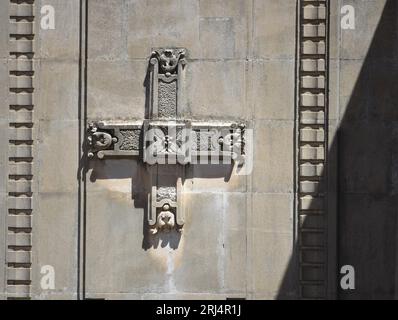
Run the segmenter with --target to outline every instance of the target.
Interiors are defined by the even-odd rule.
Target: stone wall
[[[99,298],[115,299],[202,298],[290,299],[295,298],[392,298],[395,294],[395,210],[396,206],[395,125],[397,6],[394,0],[333,0],[327,1],[263,0],[50,0],[6,1],[0,3],[0,98],[3,106],[0,110],[0,135],[10,142],[0,145],[0,229],[0,261],[6,268],[0,275],[0,298],[60,299]],[[91,121],[138,122],[148,117],[148,66],[153,48],[187,48],[185,83],[184,117],[197,121],[242,121],[254,132],[253,171],[247,175],[236,175],[229,165],[188,165],[183,176],[169,176],[182,185],[185,219],[184,232],[149,236],[146,223],[149,210],[147,200],[152,181],[149,168],[137,158],[87,159],[86,128]],[[321,230],[301,229],[302,215],[300,183],[300,128],[301,61],[300,20],[308,24],[301,6],[325,6],[325,16],[313,21],[331,27],[326,39],[324,57],[307,51],[307,58],[326,58],[323,128],[323,145],[326,168],[319,176],[327,178],[324,191],[312,190],[306,199],[320,193],[324,196]],[[322,247],[322,260],[308,263],[303,254],[302,236],[308,233],[324,235],[314,247]],[[344,265],[355,266],[357,288],[353,291],[338,291],[339,268]],[[356,8],[356,30],[340,30],[340,8],[347,3]],[[55,30],[41,27],[42,8],[50,4],[55,10]],[[317,214],[315,199],[306,204],[310,214]],[[55,276],[55,288],[45,281],[53,269]]]

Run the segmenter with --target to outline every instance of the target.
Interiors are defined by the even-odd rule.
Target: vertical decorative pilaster
[[[328,144],[327,140],[328,123],[328,48],[329,0],[299,0],[298,31],[297,74],[296,85],[298,91],[297,98],[297,107],[296,140],[297,144],[296,171],[296,207],[299,265],[300,297],[306,299],[325,299],[328,295],[328,255],[327,190],[327,164]]]
[[[31,276],[32,226],[33,200],[34,191],[32,187],[33,173],[32,168],[33,164],[34,130],[33,116],[34,102],[33,96],[34,90],[34,69],[33,65],[34,49],[34,0],[9,0],[9,13],[10,17],[9,30],[9,97],[8,101],[9,107],[8,170],[7,237],[7,254],[6,258],[7,268],[6,278],[7,282],[7,299],[30,299]]]

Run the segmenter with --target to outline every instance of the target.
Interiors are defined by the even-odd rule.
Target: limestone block
[[[90,43],[88,47],[88,56],[90,60],[118,60],[127,59],[127,28],[126,24],[127,14],[126,1],[117,0],[104,1],[100,0],[89,1],[88,10],[88,22],[89,20],[88,37]],[[147,51],[143,57],[147,56],[149,54]],[[130,31],[134,34],[137,30]],[[142,11],[138,14],[142,15]]]
[[[77,162],[79,145],[78,140],[78,122],[65,120],[53,121],[45,121],[43,120],[38,123],[39,127],[39,142],[37,146],[37,152],[38,156],[37,160],[40,166],[35,169],[39,171],[34,172],[34,176],[38,179],[40,192],[76,192],[77,188],[77,176],[79,163]]]
[[[296,1],[294,0],[277,1],[271,0],[256,0],[254,3],[254,36],[253,40],[254,46],[254,53],[255,57],[281,59],[294,59],[296,53],[295,50],[295,32],[296,24],[295,19],[291,18],[296,16]]]
[[[246,106],[245,98],[246,94],[245,69],[245,63],[240,61],[226,61],[222,62],[212,61],[193,61],[188,65],[187,72],[187,98],[189,107],[194,118],[207,119],[227,118],[230,119],[244,119],[250,111]]]
[[[341,45],[340,50],[342,59],[361,59],[365,58],[371,45],[377,30],[379,26],[380,18],[385,8],[387,1],[385,0],[376,0],[364,1],[358,0],[348,1],[344,0],[342,5],[347,4],[354,7],[356,16],[355,23],[355,30],[341,30]],[[381,46],[378,50],[381,56],[392,55],[394,52],[386,52],[385,49],[390,48],[391,46],[389,37],[384,37],[385,41],[378,44],[382,46],[385,46],[384,51]],[[396,19],[391,10],[389,19]],[[385,31],[386,35],[388,32],[386,29]],[[390,26],[394,26],[393,22]]]
[[[91,121],[96,119],[101,120],[136,119],[141,120],[145,117],[146,95],[145,81],[147,74],[147,61],[90,61],[88,68],[88,117]]]
[[[386,124],[378,123],[361,123],[347,125],[340,128],[339,139],[340,144],[339,148],[340,160],[339,170],[341,175],[340,184],[340,189],[342,192],[355,193],[367,193],[384,194],[389,192],[391,177],[390,169],[392,164],[391,152],[392,138],[392,128]]]
[[[236,0],[228,1],[228,6],[223,0],[201,0],[199,4],[200,25],[199,29],[200,35],[200,41],[202,52],[201,58],[217,58],[221,59],[232,58],[245,58],[248,53],[248,34],[250,26],[251,16],[251,2],[244,0]]]
[[[60,0],[42,0],[36,3],[35,7],[36,20],[36,38],[38,50],[35,53],[35,57],[48,60],[60,60],[77,61],[79,58],[79,30],[80,4],[79,0],[70,0],[66,1]],[[43,5],[50,5],[54,8],[55,18],[55,29],[44,30],[40,26],[40,21],[39,17],[41,17],[40,11]]]
[[[245,192],[247,188],[247,183],[246,176],[236,174],[236,167],[234,170],[233,164],[200,164],[196,165],[193,165],[188,168],[187,176],[193,178],[185,183],[190,184],[190,189],[194,192],[206,192],[210,191],[215,192]]]
[[[329,62],[329,84],[328,89],[329,87],[328,104],[328,116],[330,121],[339,119],[339,107],[340,109],[339,101],[339,97],[340,83],[339,85],[340,77],[340,61],[331,59]]]
[[[287,60],[283,61],[273,60],[267,60],[265,61],[254,61],[252,68],[252,93],[254,109],[254,115],[256,119],[273,120],[294,120],[294,107],[295,103],[294,90],[294,81],[295,65],[294,60]]]
[[[243,193],[229,193],[224,195],[224,209],[225,213],[224,220],[224,228],[223,232],[225,233],[224,240],[224,289],[230,298],[232,293],[239,294],[239,292],[245,292],[247,280],[246,276],[247,268],[247,252],[246,229],[246,223],[247,217],[244,213],[248,211],[247,204],[247,194]],[[244,296],[240,295],[240,297],[246,297]]]
[[[36,70],[37,76],[36,85],[37,83],[37,92],[34,93],[37,100],[37,105],[39,106],[35,112],[36,119],[45,120],[78,120],[78,95],[79,85],[78,62],[68,62],[44,60]]]
[[[4,267],[6,264],[6,237],[5,232],[3,232],[1,237],[0,238],[0,243],[1,247],[0,252],[0,262]],[[5,213],[7,212],[7,193],[0,191],[0,210]],[[5,272],[0,272],[0,299],[3,299],[3,294],[5,290]],[[5,215],[4,213],[3,216],[0,220],[0,226],[1,230],[6,230],[6,226]]]
[[[379,194],[345,194],[340,196],[340,223],[339,221],[340,242],[345,244],[340,247],[340,255],[339,260],[345,264],[355,263],[356,269],[356,280],[357,288],[349,293],[344,291],[342,298],[349,299],[353,299],[357,298],[368,299],[375,297],[391,298],[394,291],[395,284],[393,280],[395,271],[394,258],[394,254],[396,247],[396,231],[395,224],[391,223],[391,217],[395,215],[397,202],[395,198],[390,195],[377,193]],[[374,277],[370,277],[371,274],[378,275]]]
[[[178,291],[197,292],[219,293],[224,281],[224,266],[226,255],[224,240],[223,227],[223,222],[227,214],[223,209],[223,195],[219,193],[191,193],[187,201],[186,223],[184,229],[184,246],[179,248],[183,250],[183,257],[180,266],[175,271],[175,285]]]
[[[143,199],[142,203],[135,203],[132,198],[131,192],[109,191],[88,191],[87,198],[87,228],[86,267],[89,271],[86,276],[86,287],[88,297],[95,293],[106,298],[109,294],[134,292],[140,295],[149,292],[169,292],[174,289],[170,286],[177,268],[187,258],[183,256],[184,248],[184,240],[179,241],[178,249],[171,249],[178,244],[175,234],[169,234],[162,238],[158,236],[148,238],[143,225],[145,219],[143,205],[145,205],[146,193],[138,196]],[[167,245],[170,240],[171,246]]]
[[[202,57],[209,59],[223,59],[234,58],[235,54],[235,47],[234,20],[229,17],[218,18],[207,17],[199,19],[199,35],[202,46]]]
[[[341,24],[341,7],[344,5],[336,1],[329,1],[329,10],[330,14],[329,23],[329,56],[331,60],[339,59],[340,36],[341,28],[340,30]],[[328,70],[331,71],[332,69]]]
[[[77,209],[78,197],[77,192],[41,192],[36,195],[38,203],[40,204],[40,211],[34,211],[33,226],[33,251],[32,258],[32,299],[40,299],[67,298],[72,299],[76,292],[77,274],[77,243],[76,241],[78,233],[78,216]],[[55,290],[43,290],[40,285],[41,276],[41,268],[46,265],[50,265],[54,268],[55,276]],[[17,257],[22,260],[28,258],[23,256]]]
[[[3,106],[0,110],[0,121],[3,120],[7,119],[8,111],[8,93],[9,95],[8,86],[8,82],[9,82],[8,78],[9,74],[8,71],[7,60],[3,59],[0,59],[0,102]]]
[[[163,1],[151,0],[127,0],[127,6],[128,10],[126,35],[127,39],[128,57],[134,59],[138,58],[140,59],[147,58],[150,54],[150,48],[159,47],[183,47],[187,48],[191,57],[196,58],[200,56],[199,30],[199,1],[193,0],[179,1],[167,0]],[[105,6],[113,6],[110,2]],[[121,2],[116,0],[115,3]]]
[[[0,17],[0,22],[1,20],[0,28],[2,31],[0,35],[0,61],[9,57],[9,50],[8,46],[9,36],[9,21],[10,21],[9,17],[10,13],[9,14],[10,3],[8,2],[4,2],[1,4]]]
[[[292,263],[291,259],[292,243],[292,234],[290,233],[266,232],[255,230],[253,236],[253,242],[254,254],[252,258],[253,260],[253,272],[252,274],[254,286],[254,298],[273,299],[277,299],[279,296],[281,288],[286,287],[293,281],[286,276],[286,272]],[[287,291],[280,293],[286,295],[291,294],[288,289]]]
[[[289,121],[264,121],[258,120],[255,125],[255,132],[254,166],[252,175],[253,183],[253,191],[271,193],[285,193],[292,192],[293,184],[292,185],[293,173],[293,122]]]
[[[287,233],[292,232],[294,227],[293,222],[293,195],[291,194],[256,193],[252,195],[252,213],[253,219],[251,228],[258,231],[270,232]]]

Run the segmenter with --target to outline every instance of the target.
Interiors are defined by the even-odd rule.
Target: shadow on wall
[[[333,140],[328,154],[328,159],[337,159],[338,168],[337,187],[337,260],[337,273],[343,265],[352,265],[355,269],[355,290],[345,290],[337,289],[336,298],[345,299],[393,299],[396,295],[396,266],[398,243],[397,224],[398,200],[398,0],[387,0],[385,7],[366,57],[363,61],[340,60],[341,77],[347,74],[350,66],[362,63],[362,67],[348,102],[335,137],[329,137]],[[282,299],[299,297],[298,254],[298,244],[296,244],[293,256],[289,264],[279,291],[278,298]],[[336,285],[340,284],[340,275],[336,273]],[[344,107],[344,102],[340,96],[340,108]]]

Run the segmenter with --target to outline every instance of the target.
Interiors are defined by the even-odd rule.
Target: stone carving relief
[[[182,232],[184,224],[184,212],[182,198],[183,179],[187,165],[199,163],[204,159],[214,159],[240,163],[245,162],[245,124],[241,122],[225,121],[195,121],[186,118],[186,107],[184,93],[184,74],[187,63],[186,58],[186,50],[182,48],[160,48],[153,51],[151,55],[148,73],[149,83],[149,95],[148,99],[149,117],[141,121],[124,123],[108,122],[103,121],[89,124],[87,132],[88,157],[102,159],[109,157],[138,157],[146,167],[151,177],[152,189],[148,198],[148,224],[151,234],[175,230]]]
[[[177,72],[177,64],[181,61],[185,62],[186,49],[182,48],[161,48],[155,49],[152,53],[152,58],[156,59],[155,63],[159,63],[160,67],[160,74],[170,75]]]

